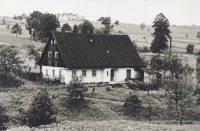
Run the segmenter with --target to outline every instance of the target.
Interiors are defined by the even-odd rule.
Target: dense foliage
[[[23,71],[24,73],[25,66],[23,66],[23,62],[24,63],[18,55],[20,53],[11,46],[6,47],[0,46],[0,78],[1,84],[6,85],[14,85],[16,81],[14,80],[18,77],[24,76],[23,75]]]
[[[126,114],[127,114],[135,116],[139,113],[141,108],[142,108],[142,102],[139,98],[139,96],[138,96],[134,94],[135,95],[130,95],[126,100],[124,104],[124,109],[125,107],[124,112]]]
[[[49,124],[55,122],[56,118],[56,111],[52,102],[49,95],[48,91],[46,89],[42,89],[40,92],[39,91],[35,97],[33,97],[32,104],[31,102],[28,112],[27,110],[26,120],[27,118],[27,123],[29,127],[37,127],[41,125],[44,125]]]
[[[82,32],[80,33],[89,33],[87,32],[92,33],[93,33],[94,28],[93,24],[88,20],[85,20],[84,22],[78,25],[78,29]]]
[[[38,39],[42,40],[43,38],[46,42],[46,38],[50,36],[52,31],[59,27],[60,27],[60,23],[56,16],[52,14],[47,13],[43,14],[42,13],[38,11],[35,11],[29,15],[26,19],[27,25],[26,23],[26,28],[29,32],[29,34],[33,34],[34,40]]]
[[[74,25],[72,33],[73,32],[74,33],[78,33],[78,26],[76,25]]]
[[[69,31],[73,30],[72,29],[68,23],[65,24],[64,23],[61,29],[62,32]]]
[[[170,25],[168,19],[161,13],[159,14],[158,14],[153,22],[153,26],[152,26],[154,29],[155,30],[153,34],[154,39],[153,40],[151,44],[151,47],[150,48],[153,53],[157,52],[161,52],[159,51],[164,50],[168,48],[167,42],[168,44],[168,39],[166,39],[171,37],[170,34],[171,32],[169,28]]]
[[[2,105],[1,103],[0,105],[0,130],[5,130],[5,124],[8,120],[8,116],[5,114],[6,110],[7,109],[3,106]]]
[[[74,76],[70,81],[68,86],[67,87],[67,91],[68,91],[70,95],[70,99],[73,99],[75,96],[76,102],[78,97],[79,97],[79,95],[82,100],[83,98],[84,91],[85,93],[88,89],[84,84],[83,79],[82,77]]]
[[[187,53],[192,54],[193,54],[194,49],[194,45],[192,44],[188,44],[186,48],[187,52]]]
[[[22,29],[20,25],[18,24],[16,24],[12,27],[11,32],[12,33],[16,33],[16,38],[17,36],[18,33],[19,35],[22,34]]]

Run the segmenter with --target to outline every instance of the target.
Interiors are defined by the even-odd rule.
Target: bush
[[[188,44],[186,48],[187,49],[187,53],[192,54],[194,49],[194,45],[192,44]]]
[[[76,100],[76,102],[79,95],[82,100],[83,98],[83,93],[87,91],[88,91],[88,89],[84,84],[83,79],[82,77],[74,76],[70,81],[68,86],[67,87],[67,91],[69,92],[70,96],[70,100],[72,100],[75,96]]]
[[[137,90],[137,85],[134,81],[133,83],[131,82],[127,82],[126,84],[129,88],[129,89],[133,90]]]
[[[137,50],[138,46],[135,41],[132,41],[132,43],[135,49]]]
[[[48,91],[46,89],[42,89],[40,92],[39,91],[35,97],[33,97],[33,100],[26,115],[27,123],[29,127],[37,127],[41,125],[44,125],[49,124],[55,122],[56,118],[55,116],[56,112],[52,102],[51,101]]]
[[[137,113],[139,113],[141,108],[142,108],[142,104],[141,106],[142,101],[140,99],[139,101],[139,96],[138,96],[134,94],[135,95],[130,95],[126,100],[123,106],[124,108],[124,113],[127,115],[131,115],[135,116],[139,114]]]
[[[5,125],[4,124],[8,122],[8,116],[5,114],[6,108],[4,107],[0,104],[0,130],[5,130]]]
[[[145,46],[141,47],[138,47],[138,52],[146,53],[147,52],[151,52],[149,47]]]
[[[118,30],[118,33],[121,34],[125,35],[126,33],[120,30]]]
[[[196,101],[196,105],[200,105],[200,96],[199,96]]]
[[[7,25],[7,29],[10,29],[10,25]]]
[[[106,90],[109,92],[113,89],[109,86],[105,88],[107,89]]]

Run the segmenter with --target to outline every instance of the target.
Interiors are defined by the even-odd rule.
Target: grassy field
[[[38,83],[26,81],[24,85],[18,88],[9,88],[4,91],[0,91],[0,103],[7,106],[7,110],[6,114],[10,117],[10,122],[6,125],[9,127],[8,131],[26,131],[33,130],[28,127],[21,125],[18,119],[19,115],[22,110],[28,110],[30,104],[34,95],[42,88],[47,88],[54,104],[58,108],[58,112],[56,122],[50,125],[42,126],[36,130],[40,131],[44,131],[48,130],[52,131],[57,130],[62,131],[66,130],[73,131],[107,130],[114,131],[118,130],[123,131],[142,131],[146,130],[151,131],[159,131],[163,130],[178,131],[196,131],[199,129],[200,125],[199,121],[192,121],[187,119],[182,123],[186,123],[182,126],[178,126],[178,121],[163,120],[159,120],[154,117],[153,118],[152,124],[149,124],[147,118],[141,121],[137,121],[136,119],[131,117],[123,114],[123,108],[124,100],[128,97],[130,92],[139,94],[141,101],[147,92],[142,91],[134,92],[130,90],[125,86],[114,88],[109,92],[106,91],[106,86],[100,87],[96,87],[95,94],[96,95],[92,95],[92,88],[90,88],[85,95],[85,103],[77,107],[71,107],[67,102],[68,94],[64,85],[54,86],[42,85]],[[149,93],[153,94],[154,98],[157,102],[158,105],[162,105],[163,97],[158,97],[164,93],[161,89],[157,91],[152,91]],[[171,124],[175,122],[177,124]],[[189,122],[191,124],[185,124]]]

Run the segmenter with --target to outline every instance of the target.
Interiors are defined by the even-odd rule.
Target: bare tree
[[[194,71],[189,65],[187,62],[187,59],[185,59],[185,61],[182,60],[172,56],[173,59],[171,59],[169,68],[171,73],[170,76],[169,76],[163,80],[163,85],[166,91],[166,95],[168,100],[168,106],[171,106],[175,105],[176,116],[179,116],[180,122],[180,125],[182,125],[182,121],[183,111],[185,111],[190,104],[191,102],[191,93],[193,92],[193,88],[192,87],[189,83],[193,77],[192,76],[193,71]],[[179,115],[178,114],[179,111]]]

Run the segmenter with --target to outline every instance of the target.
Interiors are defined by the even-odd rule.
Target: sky
[[[24,13],[28,14],[34,11],[39,11],[43,13],[47,12],[55,14],[56,13],[72,13],[81,15],[85,16],[87,20],[95,21],[101,17],[111,17],[112,22],[118,20],[121,22],[126,23],[139,24],[144,23],[147,25],[151,25],[155,18],[159,13],[163,13],[168,19],[171,25],[194,25],[192,24],[200,25],[200,0],[0,0],[0,16],[9,16],[13,17],[15,15],[13,14],[20,15]]]

